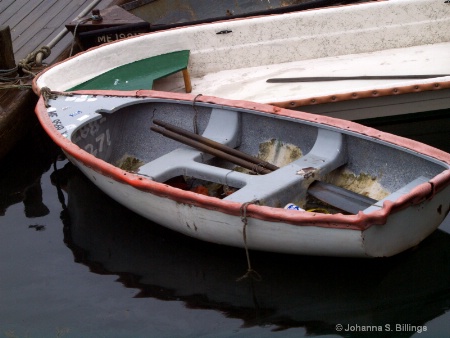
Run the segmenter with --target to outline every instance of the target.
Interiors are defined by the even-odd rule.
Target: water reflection
[[[54,159],[60,151],[42,130],[36,120],[33,127],[25,138],[6,156],[0,162],[0,216],[4,216],[8,208],[13,205],[19,203],[23,203],[24,207],[24,213],[27,218],[33,218],[45,216],[49,213],[48,207],[44,204],[43,199],[41,183],[41,177],[43,173],[49,170]]]
[[[371,260],[304,257],[251,252],[252,267],[263,277],[261,281],[246,279],[237,283],[236,279],[246,271],[245,253],[241,250],[203,243],[172,232],[148,221],[127,210],[104,195],[77,170],[68,163],[63,169],[53,173],[53,182],[59,182],[68,195],[67,208],[62,200],[64,210],[62,214],[65,225],[65,241],[74,254],[75,261],[89,267],[92,272],[100,274],[114,274],[125,287],[136,289],[135,297],[152,297],[164,300],[181,300],[189,308],[212,309],[223,312],[227,317],[242,319],[245,327],[272,325],[277,331],[293,327],[305,327],[309,335],[328,334],[340,334],[336,330],[336,324],[349,325],[390,325],[393,330],[396,324],[407,324],[400,336],[412,336],[416,331],[409,331],[410,326],[423,326],[429,321],[443,314],[450,306],[450,235],[438,230],[413,250],[389,259],[377,259]],[[341,332],[345,336],[359,335],[361,332]],[[383,331],[372,334],[391,336],[392,332]]]

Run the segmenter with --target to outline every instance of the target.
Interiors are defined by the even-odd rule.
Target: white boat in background
[[[73,21],[66,26],[75,36],[79,47],[83,50],[108,42],[135,35],[178,27],[183,27],[191,25],[208,23],[246,17],[277,14],[352,3],[369,2],[373,0],[260,0],[256,1],[242,0],[224,0],[216,1],[211,6],[211,0],[138,0],[134,1],[127,1],[119,6],[111,6],[101,11],[96,11],[91,15]]]
[[[193,95],[208,95],[240,100],[247,100],[352,120],[373,118],[450,108],[450,3],[442,0],[389,0],[274,15],[224,21],[150,33],[93,48],[46,70],[36,78],[34,87],[37,94],[43,86],[55,91],[67,91],[75,89],[108,89],[127,90],[150,89],[175,92],[191,91]]]
[[[108,195],[133,211],[166,227],[201,240],[225,245],[272,252],[328,256],[379,257],[391,256],[417,245],[440,225],[450,210],[450,154],[423,144],[379,131],[353,122],[280,108],[269,105],[204,96],[193,99],[191,95],[152,91],[86,91],[82,93],[63,93],[43,91],[44,98],[39,101],[36,111],[43,128],[76,166],[96,185]],[[298,205],[292,209],[284,207],[292,203]]]

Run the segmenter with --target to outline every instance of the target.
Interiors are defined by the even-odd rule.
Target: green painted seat
[[[129,90],[152,89],[154,80],[168,76],[182,70],[185,86],[186,93],[190,93],[192,89],[189,74],[187,69],[190,51],[188,50],[181,51],[173,52],[152,57],[127,64],[115,68],[96,77],[69,89],[70,91],[77,90],[95,89],[110,90]]]

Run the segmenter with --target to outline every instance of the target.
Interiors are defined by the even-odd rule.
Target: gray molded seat
[[[317,138],[313,147],[309,153],[297,160],[269,174],[256,176],[250,175],[246,175],[246,185],[236,192],[227,197],[226,200],[241,202],[246,202],[254,200],[259,200],[263,205],[282,206],[287,203],[305,199],[308,187],[314,180],[318,180],[325,175],[333,170],[346,163],[347,160],[344,134],[324,129],[319,129]],[[227,179],[230,180],[234,179],[235,172],[228,175]]]
[[[212,172],[218,171],[222,173],[223,169],[227,174],[229,170],[207,165],[201,162],[209,160],[213,156],[187,146],[181,146],[181,147],[144,165],[139,168],[139,174],[150,177],[156,181],[163,182],[175,176],[181,175],[192,176],[202,179],[207,179],[211,176]],[[240,116],[238,112],[234,111],[218,109],[213,109],[207,126],[202,136],[234,148],[239,145],[240,133]]]
[[[264,205],[281,206],[287,203],[305,198],[308,187],[314,180],[318,180],[326,174],[347,162],[345,138],[341,133],[325,129],[319,129],[316,141],[310,152],[301,158],[271,173],[264,175],[251,175],[205,164],[212,156],[187,146],[181,147],[140,167],[139,174],[148,176],[159,182],[163,182],[176,176],[183,175],[227,185],[240,189],[224,199],[243,203],[257,199]],[[237,147],[240,135],[240,121],[238,112],[218,109],[214,109],[211,114],[210,120],[203,135],[209,138],[232,147]]]

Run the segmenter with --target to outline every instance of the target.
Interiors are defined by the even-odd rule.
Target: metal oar
[[[301,77],[279,78],[272,78],[265,81],[271,83],[278,83],[301,82],[309,82],[332,81],[337,81],[360,80],[386,80],[417,79],[424,79],[442,77],[450,76],[450,74],[430,74],[426,75],[397,75],[375,76],[340,76],[318,77]]]
[[[368,197],[331,184],[319,181],[315,181],[308,187],[308,193],[318,199],[332,206],[352,214],[356,214],[361,211],[369,207],[377,202],[377,200]]]

